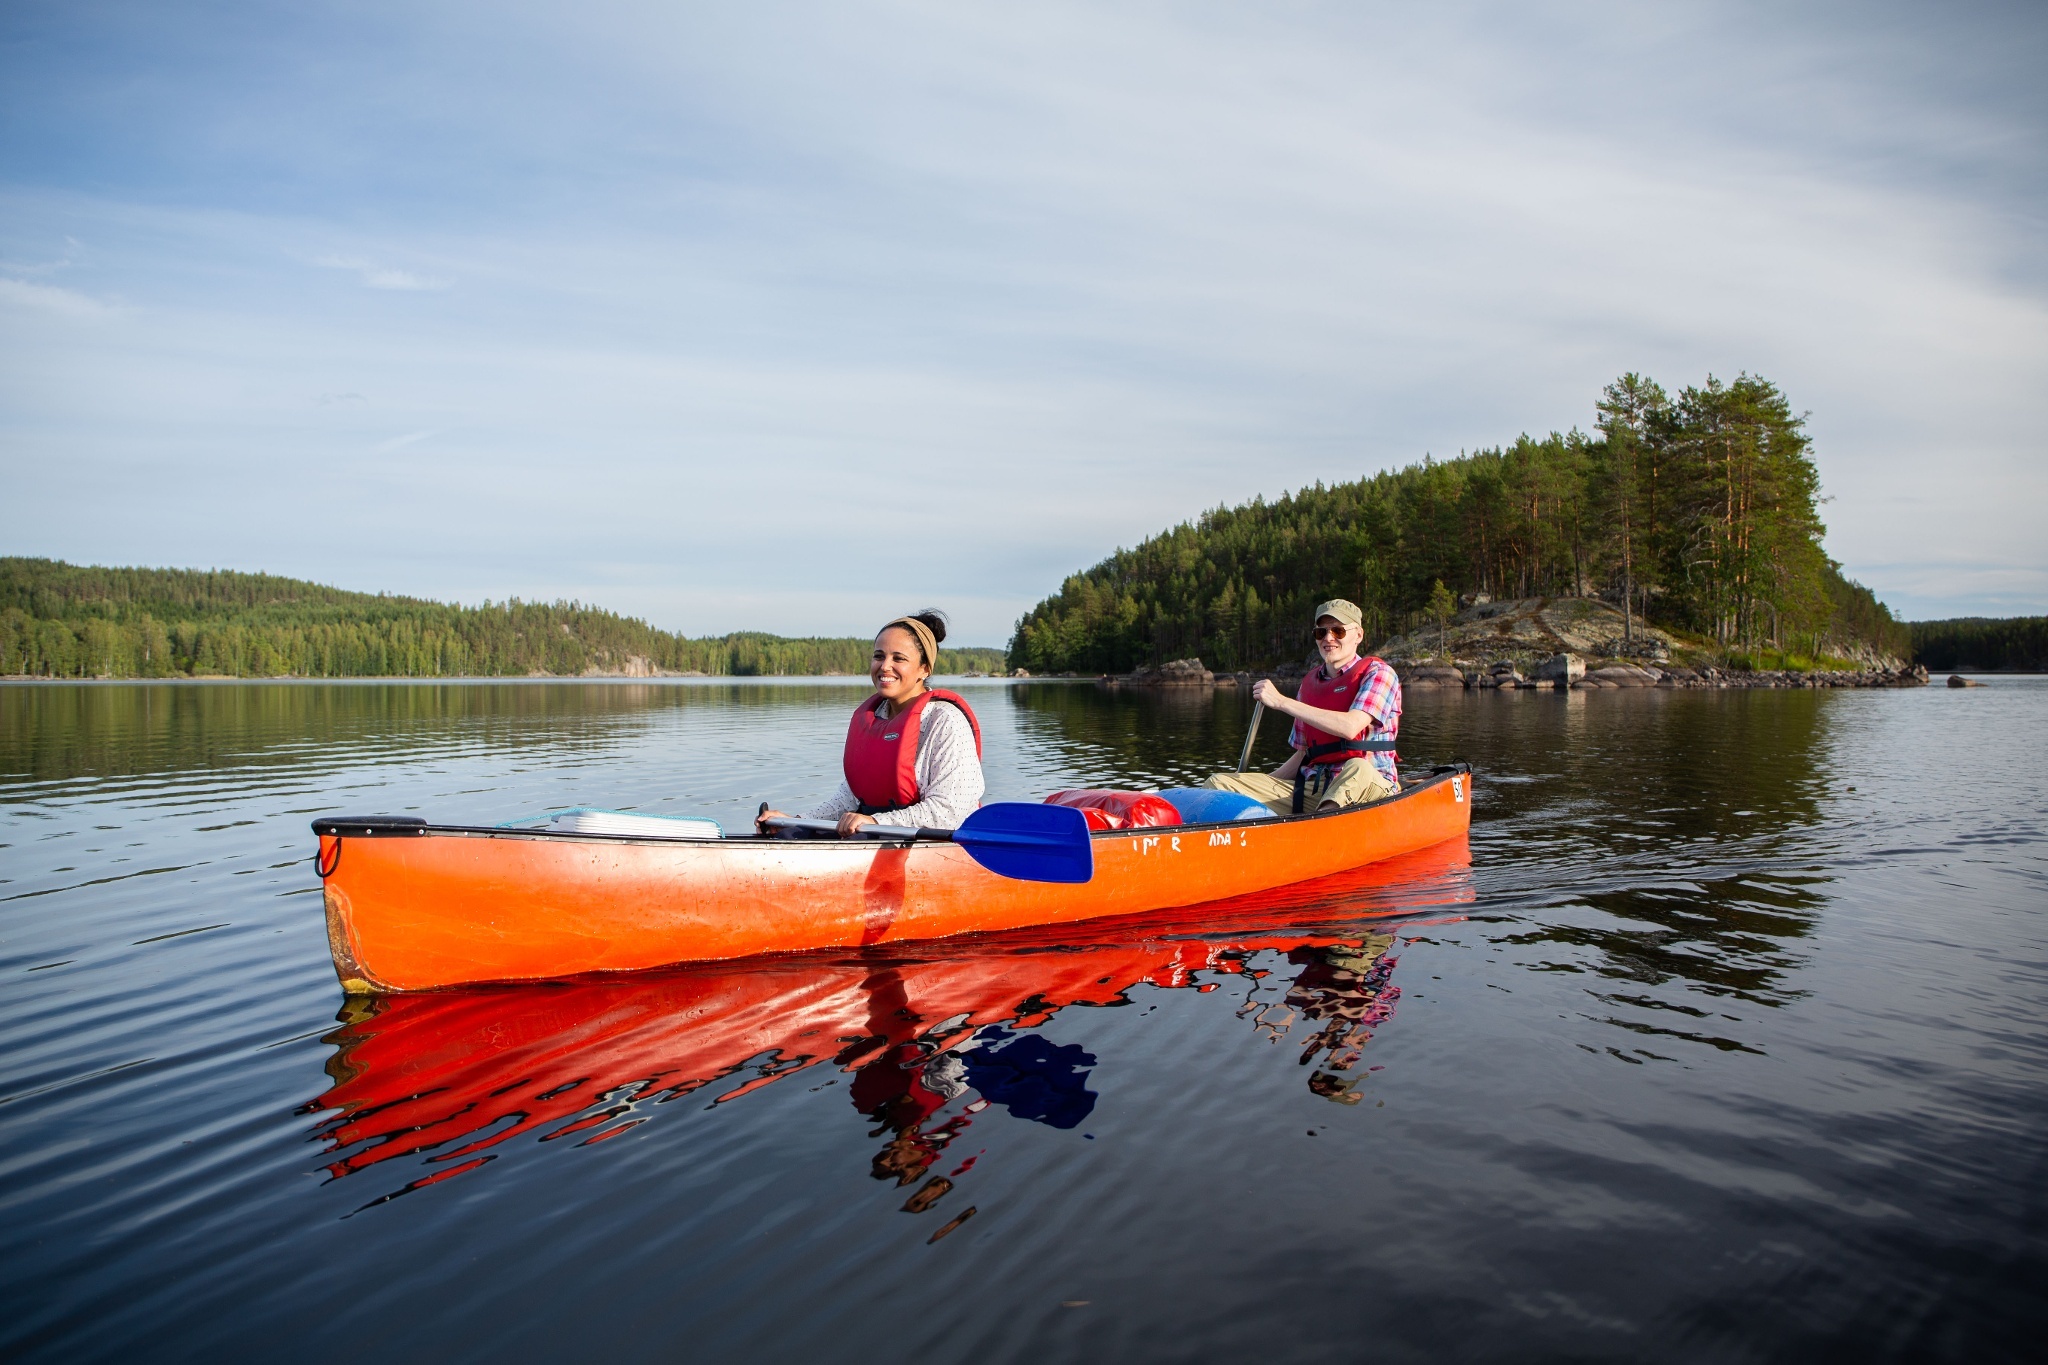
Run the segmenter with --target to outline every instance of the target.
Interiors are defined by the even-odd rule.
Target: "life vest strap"
[[[1311,746],[1303,752],[1302,760],[1295,775],[1292,798],[1292,814],[1303,814],[1306,770],[1311,766],[1324,766],[1335,761],[1348,761],[1354,757],[1365,757],[1374,752],[1395,752],[1397,740],[1343,740]]]

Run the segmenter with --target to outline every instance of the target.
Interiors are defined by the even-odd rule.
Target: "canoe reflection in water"
[[[946,1193],[974,1159],[940,1176],[931,1172],[949,1146],[989,1109],[1065,1130],[1081,1125],[1098,1101],[1089,1083],[1097,1059],[1078,1046],[1056,1044],[1035,1031],[1064,1007],[1121,1004],[1134,986],[1216,991],[1200,974],[1250,977],[1240,1014],[1277,1041],[1301,1019],[1314,1026],[1299,1056],[1315,1094],[1354,1103],[1362,1047],[1396,1001],[1390,934],[1368,930],[1370,920],[1470,902],[1469,853],[1464,839],[1267,896],[1134,917],[829,955],[799,955],[558,982],[349,999],[327,1068],[334,1085],[301,1112],[327,1114],[313,1134],[328,1146],[327,1172],[337,1180],[405,1157],[418,1159],[418,1178],[370,1202],[377,1204],[486,1165],[522,1136],[585,1147],[617,1136],[655,1116],[652,1107],[715,1087],[714,1108],[801,1072],[850,1073],[852,1103],[887,1143],[873,1156],[872,1174],[903,1186],[927,1179],[905,1207],[920,1212]],[[1284,985],[1247,959],[1269,951],[1302,969]]]

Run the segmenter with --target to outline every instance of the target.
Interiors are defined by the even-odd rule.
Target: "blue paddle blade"
[[[969,816],[953,834],[953,841],[961,846],[983,867],[1003,877],[1044,882],[1085,883],[1093,878],[1093,858],[1086,817],[1076,808],[1022,803],[999,803],[983,807]]]

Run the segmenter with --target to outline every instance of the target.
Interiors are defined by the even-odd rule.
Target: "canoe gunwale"
[[[682,847],[747,848],[774,841],[780,849],[900,849],[930,845],[930,841],[882,838],[849,839],[783,839],[755,834],[728,836],[718,839],[669,837],[510,827],[400,822],[385,824],[366,822],[365,817],[325,817],[312,820],[313,833],[324,838],[418,838],[427,836],[506,839],[608,845],[644,845],[670,849]],[[1426,791],[1455,776],[1470,777],[1468,763],[1439,765],[1425,778],[1377,801],[1294,815],[1188,823],[1179,825],[1089,831],[1091,841],[1112,841],[1155,829],[1174,831],[1203,831],[1272,828],[1345,817],[1391,805]],[[370,817],[369,821],[384,821],[392,817]]]

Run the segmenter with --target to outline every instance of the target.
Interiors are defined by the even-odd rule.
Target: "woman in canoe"
[[[928,686],[947,627],[943,613],[929,609],[887,622],[875,639],[869,675],[877,691],[858,706],[850,722],[843,755],[843,781],[832,797],[802,815],[807,819],[836,819],[839,837],[854,837],[862,826],[872,823],[954,829],[979,806],[985,787],[981,766],[981,735],[975,714],[959,694]],[[764,809],[758,819],[784,818],[784,812]]]

